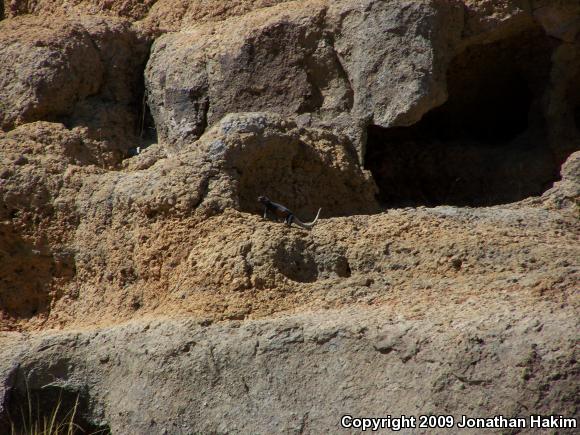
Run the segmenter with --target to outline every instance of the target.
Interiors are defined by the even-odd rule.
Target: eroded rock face
[[[47,411],[59,400],[68,409],[78,400],[77,424],[88,430],[119,433],[242,432],[329,432],[343,414],[378,415],[418,414],[527,415],[531,413],[573,415],[578,356],[573,345],[578,325],[578,171],[580,84],[577,6],[564,1],[244,0],[190,2],[179,0],[107,2],[96,0],[15,2],[3,2],[6,18],[0,24],[0,331],[0,359],[0,432],[6,431],[7,415],[26,402],[26,382]],[[263,219],[257,195],[268,195],[308,222],[322,206],[321,221],[310,231]],[[404,200],[429,193],[444,199],[432,202],[411,201],[412,208],[380,208],[375,195],[387,192]],[[451,193],[463,203],[474,207],[450,206]],[[154,125],[143,102],[145,89]],[[36,334],[51,327],[65,331]],[[146,68],[147,50],[156,39]],[[518,203],[481,207],[519,199]]]
[[[194,140],[209,126],[229,112],[258,111],[266,110],[290,116],[306,113],[314,113],[327,120],[347,111],[357,121],[370,119],[382,126],[405,125],[415,122],[428,110],[445,101],[445,66],[460,38],[462,17],[462,9],[441,3],[425,2],[384,3],[375,1],[359,2],[333,2],[330,7],[324,2],[297,2],[291,10],[282,5],[267,11],[268,15],[261,11],[224,23],[201,26],[194,30],[163,36],[155,43],[146,73],[149,100],[161,139],[173,144]]]
[[[5,5],[6,17],[12,17],[31,14],[54,14],[58,13],[91,15],[92,14],[106,14],[115,17],[125,17],[133,19],[139,19],[145,17],[151,6],[155,4],[158,0],[128,0],[120,2],[111,2],[104,0],[76,0],[72,1],[52,0],[37,0],[33,2],[25,0],[6,0]]]
[[[369,173],[360,169],[348,139],[319,129],[299,128],[294,123],[279,116],[266,113],[252,113],[240,115],[227,115],[194,146],[204,150],[208,159],[219,166],[219,181],[211,182],[209,193],[221,199],[233,194],[232,205],[241,210],[255,212],[262,210],[256,200],[259,195],[265,195],[292,206],[293,211],[303,216],[315,214],[319,207],[323,208],[326,216],[332,216],[373,212],[378,209],[374,197],[376,190]]]
[[[105,0],[76,0],[72,1],[54,0],[37,0],[33,2],[26,0],[4,0],[4,17],[12,17],[29,14],[39,15],[54,14],[77,15],[91,15],[95,14],[116,17],[121,17],[137,21],[141,21],[144,26],[155,32],[177,31],[186,26],[206,21],[218,21],[228,17],[243,15],[254,10],[293,0],[208,0],[200,1],[178,0],[127,0],[120,2],[112,2]]]
[[[472,269],[475,277],[497,272],[493,264],[476,260],[496,251],[505,243],[510,249],[501,248],[501,263],[510,265],[497,279],[508,279],[521,262],[509,260],[511,255],[525,248],[534,274],[533,285],[555,281],[565,284],[571,279],[571,265],[564,260],[573,253],[549,242],[536,242],[533,249],[493,235],[497,228],[510,228],[524,218],[529,228],[536,224],[536,231],[545,232],[549,226],[563,241],[573,225],[570,219],[531,210],[510,217],[499,210],[490,224],[479,213],[457,219],[443,232],[441,226],[449,216],[430,213],[418,217],[416,223],[405,223],[414,217],[408,212],[325,220],[336,215],[373,212],[374,185],[356,164],[347,144],[339,148],[342,138],[313,128],[301,128],[273,114],[258,113],[227,116],[195,143],[167,157],[157,145],[130,160],[123,171],[104,170],[97,165],[99,144],[82,140],[82,129],[68,130],[61,125],[38,123],[20,127],[1,138],[3,172],[0,186],[1,214],[6,223],[2,232],[5,256],[2,300],[5,314],[15,319],[46,318],[49,308],[67,323],[79,315],[97,320],[102,309],[121,317],[143,308],[149,310],[166,307],[181,299],[189,308],[234,317],[246,312],[276,310],[265,300],[254,307],[233,302],[247,297],[240,290],[274,291],[312,285],[316,290],[357,286],[370,298],[379,297],[384,273],[390,274],[402,291],[415,280],[433,282],[426,277]],[[309,220],[321,206],[323,219],[312,234],[276,223],[260,224],[262,211],[255,198],[264,193],[292,208],[301,219]],[[460,228],[469,220],[477,220],[489,243],[482,246]],[[553,259],[558,257],[566,264],[557,274],[537,258]],[[413,248],[426,235],[436,231],[439,235],[422,252]],[[30,297],[16,299],[15,292],[25,284]],[[213,300],[233,297],[230,309]],[[330,300],[351,300],[357,292],[343,299],[337,292]],[[105,308],[93,305],[99,300],[109,301]],[[368,283],[357,283],[361,274],[368,276]],[[441,290],[448,287],[443,280],[434,286]],[[403,235],[413,240],[392,243]],[[278,306],[295,303],[293,296]],[[573,175],[565,175],[568,185],[575,179]],[[447,248],[455,240],[462,248]],[[565,203],[573,214],[573,200]],[[410,270],[415,270],[414,279],[409,281]],[[203,297],[214,301],[205,305]]]
[[[200,136],[208,125],[213,124],[229,112],[269,111],[287,115],[315,110],[322,101],[303,66],[312,58],[321,34],[321,28],[324,9],[320,5],[313,10],[311,6],[286,11],[282,7],[277,15],[271,16],[257,13],[248,20],[229,20],[225,26],[211,24],[190,32],[164,36],[156,41],[146,72],[146,84],[149,94],[149,101],[160,138],[177,145],[194,140]],[[230,29],[222,34],[219,29]],[[280,38],[285,40],[286,44],[280,44]],[[217,38],[212,34],[219,32]]]
[[[284,202],[306,221],[321,206],[326,217],[353,213],[369,213],[378,210],[374,199],[375,187],[368,174],[360,169],[346,139],[316,129],[302,129],[276,115],[264,113],[227,116],[196,143],[170,156],[155,152],[155,146],[133,159],[124,171],[100,170],[100,145],[82,137],[83,128],[70,130],[59,124],[37,123],[20,127],[0,138],[3,167],[0,216],[8,222],[3,230],[4,256],[14,260],[4,263],[5,287],[0,294],[3,307],[9,315],[22,318],[48,311],[49,306],[63,296],[62,287],[70,284],[70,297],[78,297],[78,286],[95,279],[114,290],[129,283],[137,285],[153,273],[147,261],[127,254],[141,238],[141,226],[157,225],[166,226],[166,219],[193,219],[194,223],[233,207],[241,211],[262,213],[256,198],[263,193]],[[111,243],[119,246],[121,254],[116,261],[106,257]],[[24,281],[30,288],[30,297],[22,299],[17,293]],[[26,280],[25,269],[38,278]],[[243,274],[239,277],[248,285],[250,277]]]
[[[388,3],[376,1],[354,2],[333,2],[329,10],[328,24],[333,31],[336,52],[345,70],[355,96],[353,110],[355,117],[369,120],[382,127],[408,125],[416,122],[430,109],[444,103],[446,96],[444,76],[448,60],[460,40],[463,17],[463,9],[450,2],[437,2],[427,1]]]
[[[70,113],[76,102],[97,93],[103,82],[104,67],[87,31],[77,23],[56,24],[51,20],[28,19],[7,20],[1,23],[0,57],[2,65],[0,80],[1,103],[0,112],[2,129],[6,130],[27,122],[58,117]]]
[[[514,416],[525,416],[531,409],[547,415],[556,407],[561,414],[573,416],[575,411],[573,380],[576,374],[574,336],[569,326],[577,321],[571,311],[540,306],[534,311],[524,310],[513,313],[505,303],[484,316],[456,315],[425,319],[401,320],[395,312],[372,309],[295,315],[282,319],[200,327],[195,321],[173,320],[134,323],[97,332],[46,334],[29,340],[19,336],[5,337],[0,352],[0,373],[15,372],[5,395],[5,406],[14,413],[27,390],[50,410],[57,401],[79,397],[78,422],[86,428],[107,428],[113,433],[267,433],[292,432],[319,433],[339,426],[342,415],[383,415],[387,403],[390,415],[450,414],[459,419],[466,409],[475,415],[491,416],[503,413]],[[369,378],[372,382],[374,394],[369,394]],[[14,350],[8,353],[6,343]]]
[[[116,150],[117,163],[131,146],[135,146],[139,121],[141,93],[139,87],[141,70],[146,57],[148,43],[131,28],[130,23],[117,19],[106,20],[96,17],[86,17],[76,20],[70,19],[60,20],[44,17],[21,17],[0,23],[0,125],[3,130],[8,131],[19,125],[40,120],[65,122],[68,126],[85,126],[94,140],[108,139],[106,152]]]
[[[291,118],[306,119],[313,125],[323,125],[349,135],[362,161],[366,153],[366,128],[370,125],[385,128],[412,126],[449,99],[448,88],[456,86],[452,64],[467,51],[487,52],[490,45],[526,46],[529,34],[540,34],[532,44],[541,46],[551,45],[551,50],[567,51],[550,63],[550,55],[545,59],[520,59],[513,53],[511,60],[534,75],[536,69],[552,70],[554,85],[547,75],[517,79],[532,93],[542,120],[530,112],[531,123],[546,122],[548,130],[559,132],[570,108],[556,108],[571,99],[564,89],[568,89],[567,81],[575,80],[576,61],[575,44],[567,44],[576,33],[574,10],[562,4],[539,5],[535,9],[527,2],[467,2],[463,4],[437,1],[389,2],[372,1],[344,2],[295,1],[292,8],[281,5],[222,22],[199,25],[188,30],[163,36],[155,42],[146,73],[146,84],[154,118],[161,140],[175,147],[194,140],[228,112],[271,111]],[[556,154],[563,144],[560,136],[550,145]],[[561,27],[554,26],[554,16],[562,17],[565,23]],[[559,165],[570,151],[555,160]],[[467,102],[464,111],[474,111]],[[498,73],[499,89],[503,73]],[[546,33],[564,42],[549,38]],[[459,78],[465,80],[469,71]],[[550,97],[553,103],[547,108]]]

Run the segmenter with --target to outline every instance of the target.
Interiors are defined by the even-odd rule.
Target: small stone
[[[394,350],[394,345],[393,340],[389,337],[385,337],[377,342],[374,346],[375,350],[383,354],[387,354]]]
[[[14,161],[15,166],[16,165],[24,165],[28,163],[28,159],[25,156],[21,155]]]

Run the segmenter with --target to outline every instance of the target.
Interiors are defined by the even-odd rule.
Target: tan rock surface
[[[67,18],[25,16],[0,22],[0,62],[3,66],[0,70],[0,126],[5,132],[19,125],[40,120],[63,122],[72,127],[86,127],[91,140],[104,141],[103,148],[117,164],[135,144],[140,129],[143,94],[141,75],[149,44],[127,21],[90,16]]]
[[[0,433],[8,432],[9,420],[31,392],[45,415],[59,402],[68,410],[79,398],[76,423],[87,429],[126,433],[325,433],[339,430],[340,416],[447,414],[480,417],[560,414],[577,418],[580,227],[580,54],[576,5],[566,1],[497,0],[448,2],[439,0],[157,1],[4,1],[0,35]],[[292,209],[305,222],[322,206],[321,219],[311,231],[264,219],[256,196],[264,194]]]
[[[295,314],[284,318],[206,325],[190,319],[167,319],[143,320],[112,328],[45,333],[29,338],[17,334],[3,335],[0,350],[0,371],[8,381],[0,385],[0,398],[6,385],[11,387],[13,397],[25,397],[24,373],[28,373],[29,390],[44,403],[53,403],[58,396],[63,404],[73,404],[77,395],[80,399],[79,414],[91,416],[90,429],[110,429],[114,433],[316,433],[339,430],[342,415],[415,415],[426,414],[462,416],[528,415],[531,410],[544,414],[556,412],[572,417],[576,412],[577,351],[573,335],[564,332],[569,328],[578,326],[578,318],[572,309],[536,300],[532,306],[513,293],[490,299],[482,310],[481,301],[474,299],[441,307],[437,313],[422,319],[407,318],[403,307],[362,307]],[[461,430],[461,433],[478,434],[482,429]],[[434,429],[415,429],[412,433],[429,433]],[[526,433],[542,433],[546,430],[527,430]]]

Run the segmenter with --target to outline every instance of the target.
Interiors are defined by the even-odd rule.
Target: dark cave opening
[[[408,127],[383,128],[375,125],[368,126],[365,162],[365,168],[371,171],[379,188],[378,200],[386,207],[451,205],[466,206],[485,206],[512,202],[543,193],[558,179],[559,164],[549,146],[541,99],[548,82],[554,41],[537,28],[494,43],[469,47],[452,61],[447,71],[448,102],[430,111],[417,123]]]
[[[132,105],[134,111],[137,115],[136,129],[135,133],[138,139],[138,147],[142,150],[153,144],[158,142],[158,136],[154,119],[151,112],[149,103],[148,92],[145,81],[145,71],[150,55],[151,46],[149,44],[147,54],[140,67],[140,73],[137,85],[136,98]],[[129,150],[129,156],[133,156],[138,153],[136,148]]]

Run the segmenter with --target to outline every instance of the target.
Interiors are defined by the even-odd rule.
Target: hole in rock
[[[379,199],[384,206],[434,206],[444,204],[466,206],[483,206],[512,202],[543,193],[557,178],[561,161],[557,161],[548,145],[547,134],[542,108],[542,98],[549,79],[551,55],[555,43],[539,29],[533,29],[495,43],[469,47],[452,61],[447,72],[448,102],[430,111],[417,123],[408,127],[383,128],[373,125],[368,128],[365,167],[371,171],[379,188]]]
[[[49,433],[63,433],[75,435],[90,434],[107,435],[111,433],[109,425],[101,423],[94,423],[90,417],[90,408],[88,394],[82,392],[72,391],[56,386],[49,385],[40,388],[26,387],[18,388],[11,391],[7,401],[7,414],[0,424],[0,429],[4,428],[9,433],[19,434],[44,433],[44,427],[50,427],[51,420],[53,430]]]
[[[303,240],[297,240],[299,241],[282,244],[276,247],[272,257],[274,266],[279,272],[292,281],[301,282],[313,282],[317,280],[317,264],[308,251],[308,248]]]
[[[146,96],[143,94],[142,101],[142,106],[139,110],[139,127],[138,136],[140,141],[140,145],[143,149],[150,145],[158,142],[157,131],[155,125],[154,120],[150,111],[149,105],[146,100]]]
[[[141,73],[137,85],[136,99],[133,105],[133,111],[137,114],[136,131],[136,135],[138,138],[140,151],[158,142],[158,136],[154,120],[149,105],[144,72],[149,58],[149,54],[143,62],[140,69]],[[133,148],[128,151],[129,158],[137,154],[137,148]]]

